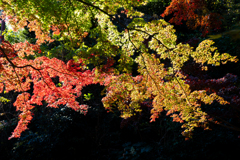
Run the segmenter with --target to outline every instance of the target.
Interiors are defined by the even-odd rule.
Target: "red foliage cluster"
[[[168,21],[171,23],[175,23],[176,25],[180,25],[185,21],[188,28],[193,29],[193,30],[198,28],[199,26],[202,31],[202,36],[204,37],[214,29],[220,29],[221,27],[223,17],[219,14],[215,13],[211,13],[206,7],[205,0],[172,0],[171,4],[169,5],[161,16],[164,17],[168,15],[173,14],[173,17]]]
[[[26,42],[15,43],[13,46],[13,47],[15,51],[18,55],[18,56],[23,57],[31,55],[35,55],[36,51],[37,53],[41,53],[41,51],[39,45],[35,44],[30,44],[29,42],[25,41]]]
[[[76,62],[72,59],[68,61],[67,64],[67,70],[71,72],[73,72],[82,71],[80,72],[84,71],[83,66],[86,66],[80,58],[78,62]]]
[[[4,57],[7,56],[8,58],[12,58],[17,56],[17,53],[15,51],[13,46],[7,41],[3,41],[2,44],[2,49],[3,49],[5,54],[4,55],[1,51],[0,53],[0,57]]]
[[[49,107],[57,108],[59,104],[60,105],[65,105],[77,111],[81,110],[80,111],[86,114],[88,106],[83,104],[81,105],[75,99],[81,95],[81,91],[84,86],[98,83],[94,80],[95,74],[95,70],[87,70],[82,68],[83,66],[81,58],[77,63],[71,60],[66,64],[62,61],[56,58],[50,59],[46,57],[39,57],[32,60],[21,59],[17,56],[18,52],[13,49],[16,48],[27,47],[24,51],[27,55],[32,54],[37,51],[40,52],[39,48],[31,44],[26,43],[16,44],[13,48],[8,42],[4,42],[1,46],[0,54],[2,57],[0,58],[1,70],[1,75],[0,92],[3,92],[3,87],[6,92],[13,90],[18,92],[22,92],[22,94],[19,94],[14,104],[16,106],[16,110],[22,112],[19,116],[19,121],[17,126],[9,139],[20,137],[21,132],[27,129],[27,124],[31,121],[32,117],[31,109],[33,109],[35,105],[43,105],[42,103],[43,101],[47,102]],[[57,86],[51,79],[58,76],[62,86]],[[33,94],[32,96],[27,92],[30,88],[30,83],[33,82]],[[7,60],[6,55],[8,58]]]

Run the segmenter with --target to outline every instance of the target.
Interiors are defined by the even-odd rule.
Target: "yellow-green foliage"
[[[0,97],[0,102],[5,103],[9,102],[10,100],[6,98],[2,97]]]

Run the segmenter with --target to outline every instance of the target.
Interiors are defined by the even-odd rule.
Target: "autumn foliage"
[[[209,65],[218,66],[229,61],[236,62],[237,58],[226,53],[220,54],[213,45],[213,41],[207,40],[201,42],[195,50],[187,44],[176,44],[177,38],[173,27],[163,20],[154,20],[147,24],[142,18],[134,18],[124,31],[120,33],[110,20],[116,18],[111,14],[122,6],[127,10],[127,16],[141,16],[141,13],[135,11],[131,6],[144,4],[144,2],[137,0],[125,2],[114,1],[103,3],[78,0],[74,1],[43,1],[40,8],[36,7],[35,0],[20,2],[8,0],[0,6],[5,12],[2,17],[4,19],[8,18],[10,23],[16,31],[21,28],[26,27],[35,32],[37,40],[36,44],[23,43],[11,44],[3,42],[0,47],[0,61],[1,75],[0,80],[1,92],[15,91],[20,93],[13,105],[21,112],[17,126],[9,139],[20,137],[21,133],[26,129],[32,118],[31,110],[37,105],[42,105],[44,101],[51,107],[57,108],[59,104],[87,114],[88,105],[80,104],[76,99],[81,96],[81,90],[87,85],[99,83],[106,86],[106,95],[102,100],[104,106],[108,111],[120,110],[122,118],[128,118],[141,111],[141,103],[151,102],[151,122],[160,116],[161,112],[165,110],[173,119],[173,121],[182,123],[183,135],[189,138],[194,128],[201,126],[209,128],[201,124],[207,124],[210,119],[207,114],[201,108],[201,104],[211,104],[215,101],[223,105],[230,103],[214,92],[210,92],[202,88],[193,88],[188,81],[188,77],[181,68],[191,59],[195,63],[199,64],[202,70],[207,70]],[[195,29],[200,26],[204,35],[222,23],[216,22],[211,21],[217,18],[217,14],[209,13],[204,6],[204,2],[200,0],[189,1],[183,0],[173,0],[162,16],[175,13],[170,22],[179,25],[185,20],[190,28]],[[76,51],[69,61],[65,62],[56,58],[49,59],[39,47],[45,43],[52,43],[57,35],[66,42],[64,47]],[[98,42],[91,46],[85,44],[84,39],[89,35]],[[138,66],[138,76],[132,76],[132,66],[135,62]],[[91,23],[92,18],[98,19],[98,25],[94,27]],[[164,65],[161,61],[168,59],[172,63],[168,66]],[[142,42],[152,36],[147,47]],[[59,77],[59,85],[52,82],[55,77]],[[31,83],[33,83],[33,94],[28,93]],[[56,12],[49,8],[49,3],[56,7]],[[149,49],[154,50],[159,58],[150,53]],[[135,51],[140,51],[140,55],[134,58]],[[120,57],[117,62],[113,60],[116,55]],[[53,36],[48,35],[50,28],[53,32]],[[9,5],[17,5],[13,11]],[[88,65],[94,65],[93,69],[89,69]],[[203,12],[197,15],[197,10]],[[118,62],[118,67],[113,65]],[[30,4],[27,9],[26,3]]]
[[[213,29],[218,30],[221,28],[222,21],[223,17],[220,14],[216,13],[211,13],[206,7],[205,0],[172,0],[171,4],[169,5],[161,16],[164,17],[168,15],[173,14],[172,18],[168,21],[171,23],[175,23],[173,24],[180,25],[184,23],[182,22],[185,22],[189,29],[196,30],[199,26],[201,31],[202,29],[202,36],[206,36],[206,34],[209,34]]]
[[[55,109],[59,105],[65,105],[77,111],[82,111],[85,115],[87,111],[87,105],[81,104],[75,100],[77,96],[81,95],[81,91],[83,87],[90,84],[94,84],[94,71],[84,70],[78,67],[81,63],[81,59],[79,62],[74,62],[73,60],[69,60],[67,64],[55,58],[51,59],[44,57],[37,58],[33,60],[29,60],[18,58],[22,56],[21,52],[17,52],[19,56],[11,60],[11,62],[2,57],[1,62],[2,67],[1,74],[1,82],[1,92],[4,90],[6,93],[12,90],[23,93],[19,94],[14,104],[17,110],[22,112],[19,116],[20,119],[18,124],[11,137],[20,137],[21,132],[27,129],[27,124],[32,120],[32,115],[30,110],[34,108],[34,105],[42,105],[42,101],[47,102],[49,107],[54,107]],[[3,49],[3,47],[1,49],[1,55],[7,55],[9,59],[13,53],[7,50],[11,48]],[[62,82],[61,86],[56,86],[51,78],[56,78],[54,77],[58,76],[61,83]],[[33,94],[32,96],[27,92],[30,88],[30,83],[34,83]],[[27,53],[25,49],[25,54],[31,54],[30,45]],[[5,42],[1,45],[6,47]]]

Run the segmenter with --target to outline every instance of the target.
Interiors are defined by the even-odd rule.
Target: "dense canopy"
[[[27,27],[31,31],[35,32],[36,42],[22,42],[11,44],[6,41],[2,42],[0,48],[0,75],[0,91],[6,93],[14,91],[19,93],[14,105],[20,113],[18,124],[10,138],[18,138],[33,118],[31,111],[36,105],[40,106],[45,102],[51,107],[57,108],[60,104],[80,112],[87,113],[88,106],[76,99],[81,96],[81,89],[88,85],[97,83],[106,86],[106,94],[102,101],[105,108],[110,111],[119,110],[122,118],[128,118],[142,111],[140,103],[151,103],[151,121],[155,121],[163,110],[167,111],[167,115],[173,116],[173,121],[182,123],[184,130],[182,134],[187,137],[191,137],[191,133],[195,127],[203,127],[208,130],[207,124],[211,117],[201,109],[201,104],[212,104],[215,100],[223,105],[229,103],[216,93],[203,89],[194,90],[190,88],[188,76],[182,69],[186,62],[192,61],[200,65],[202,70],[207,70],[209,65],[219,66],[228,62],[237,62],[237,57],[224,53],[219,53],[217,48],[213,46],[214,42],[210,40],[204,40],[195,49],[188,44],[178,43],[176,32],[173,26],[157,15],[150,21],[145,21],[143,13],[137,11],[136,7],[144,5],[148,1],[138,0],[113,0],[109,1],[101,0],[95,1],[86,0],[0,0],[0,7],[3,11],[1,17],[15,32]],[[187,25],[191,25],[190,21],[198,16],[198,21],[194,29],[199,25],[205,29],[203,34],[207,34],[206,25],[211,25],[205,21],[200,23],[201,17],[191,9],[192,17],[182,13],[182,20],[189,18]],[[190,1],[182,0],[181,4],[194,9],[199,8],[200,0]],[[43,47],[55,43],[62,44],[50,51]],[[175,11],[170,6],[162,17]],[[58,82],[53,81],[55,77],[59,78]],[[180,2],[173,0],[172,5]],[[129,22],[124,22],[120,19],[127,19]],[[33,83],[33,92],[29,92]],[[174,22],[177,17],[169,22]],[[170,63],[165,63],[167,59]]]

